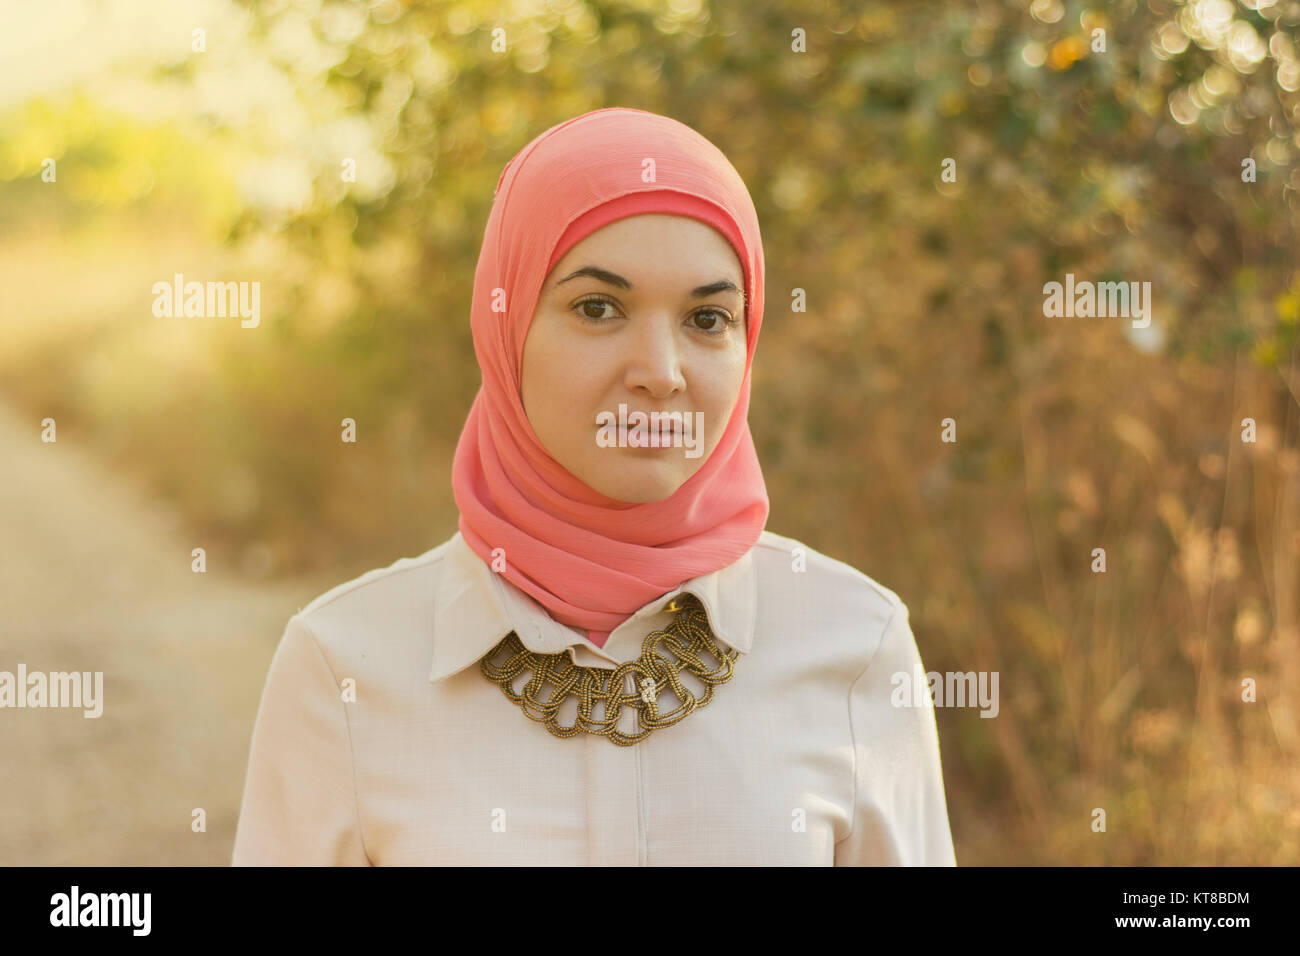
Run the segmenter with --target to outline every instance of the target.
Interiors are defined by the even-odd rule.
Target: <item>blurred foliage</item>
[[[587,110],[618,104],[670,115],[703,132],[734,161],[757,204],[767,259],[767,305],[750,418],[774,506],[768,526],[857,566],[903,596],[929,670],[999,670],[1001,717],[939,711],[959,862],[1274,863],[1300,861],[1300,625],[1296,603],[1300,515],[1295,352],[1300,290],[1296,229],[1300,200],[1300,2],[872,3],[513,2],[379,3],[249,3],[248,49],[274,63],[316,115],[362,121],[376,150],[313,152],[309,198],[290,210],[247,201],[235,159],[257,149],[258,133],[221,121],[147,128],[85,100],[28,103],[0,124],[0,211],[44,252],[10,257],[11,278],[43,268],[50,295],[1,331],[0,372],[11,397],[100,443],[252,573],[336,566],[349,576],[443,541],[456,527],[448,477],[452,450],[479,380],[467,324],[473,272],[496,180],[506,160],[541,130]],[[265,279],[262,326],[255,331],[153,321],[142,289],[176,271]],[[1065,275],[1152,282],[1152,328],[1106,319],[1044,319],[1042,286]],[[38,179],[41,156],[57,156],[68,186],[51,198]],[[176,64],[151,76],[159,87],[198,82]],[[1092,808],[1107,808],[1111,840],[1090,830]],[[358,421],[358,446],[337,441],[342,418]],[[1259,680],[1260,703],[1240,703],[1243,676]],[[957,444],[938,441],[945,417],[957,420]],[[87,304],[71,288],[121,291]],[[1258,443],[1240,441],[1245,416],[1258,422]],[[1107,549],[1107,573],[1090,571],[1094,547]],[[808,311],[789,309],[794,289],[807,291]],[[356,183],[339,175],[348,157],[358,158]],[[956,183],[940,180],[945,158],[956,160]],[[78,259],[77,235],[100,256]]]

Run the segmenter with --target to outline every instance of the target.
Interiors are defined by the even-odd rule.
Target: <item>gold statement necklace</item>
[[[739,652],[720,648],[708,624],[706,613],[697,596],[683,592],[661,609],[677,615],[666,627],[645,636],[640,657],[612,669],[575,665],[567,652],[543,654],[526,649],[513,630],[479,661],[484,677],[500,686],[506,697],[519,706],[527,717],[542,722],[553,735],[566,739],[583,732],[604,737],[619,746],[632,746],[649,736],[653,731],[676,724],[696,709],[707,705],[712,699],[715,686],[730,681]],[[629,735],[617,729],[624,706],[635,709],[641,730]],[[560,706],[570,697],[577,697],[578,709],[574,724],[563,727],[557,719]],[[666,686],[671,688],[680,705],[669,713],[661,713],[657,697]],[[705,684],[704,694],[698,700],[679,678],[684,670]],[[514,679],[524,671],[531,671],[531,677],[519,693],[513,690]],[[632,675],[635,692],[625,692],[627,675]],[[543,700],[543,688],[549,682],[555,689]],[[603,714],[598,719],[594,713],[597,702],[603,705]],[[503,653],[506,659],[498,666],[492,660]],[[716,666],[706,662],[706,657],[716,660]]]

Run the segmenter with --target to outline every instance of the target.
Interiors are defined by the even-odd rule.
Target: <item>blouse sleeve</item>
[[[910,683],[925,672],[909,622],[908,608],[900,603],[887,624],[877,650],[849,691],[849,711],[854,750],[854,812],[850,835],[835,845],[835,866],[893,865],[956,866],[948,817],[933,704],[927,690],[907,706],[895,706],[895,689],[903,682],[894,675],[903,674]]]
[[[270,666],[253,733],[247,775],[232,857],[232,866],[325,866],[369,864],[360,834],[347,703],[315,638],[298,616],[291,617]]]

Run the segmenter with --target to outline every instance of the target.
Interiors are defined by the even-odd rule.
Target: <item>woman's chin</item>
[[[650,461],[620,463],[616,473],[594,475],[586,482],[595,490],[607,497],[620,501],[639,504],[661,501],[670,497],[690,477],[679,468],[673,468],[666,463],[658,463]]]

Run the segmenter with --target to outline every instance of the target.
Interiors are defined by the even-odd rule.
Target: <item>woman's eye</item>
[[[695,313],[693,319],[696,323],[696,327],[705,332],[718,335],[723,334],[728,326],[735,323],[726,312],[718,309],[708,309]],[[702,325],[700,319],[704,320]]]
[[[578,311],[581,318],[588,321],[596,322],[603,321],[610,316],[601,314],[601,310],[607,308],[613,308],[613,304],[604,299],[587,299],[579,302],[573,307]]]

